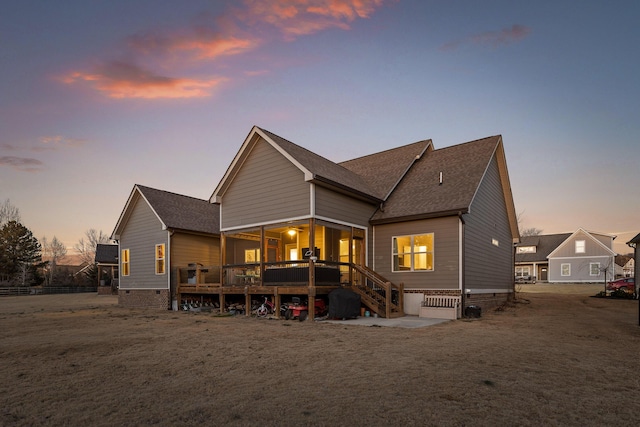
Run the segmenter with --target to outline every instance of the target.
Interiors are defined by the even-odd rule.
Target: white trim
[[[125,288],[119,287],[119,290],[125,291],[130,290],[148,290],[152,291],[159,290],[170,289],[169,285],[165,288],[127,288],[129,287]]]
[[[464,278],[463,269],[463,235],[464,227],[462,218],[459,217],[459,237],[458,241],[459,263],[459,273],[458,277],[459,283],[459,288],[462,292],[463,288],[463,276]]]
[[[309,190],[310,196],[310,215],[315,218],[316,208],[316,188],[314,183],[310,183],[310,192]]]
[[[281,223],[285,223],[293,221],[307,220],[312,217],[309,215],[305,215],[303,216],[286,218],[284,219],[261,222],[248,224],[243,224],[243,225],[224,228],[221,228],[220,232],[226,232],[245,229],[277,224]]]
[[[565,257],[555,257],[552,259],[557,260],[563,260],[567,259],[571,260],[584,259],[596,259],[600,258],[611,259],[611,255],[595,255],[591,256],[585,256]]]

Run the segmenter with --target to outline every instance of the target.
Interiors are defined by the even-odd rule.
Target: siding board
[[[162,224],[147,203],[142,197],[138,197],[134,207],[121,235],[120,242],[120,249],[130,249],[130,276],[120,276],[119,283],[120,289],[169,289],[167,274],[155,275],[155,244],[168,244],[168,232],[162,229]]]
[[[223,203],[221,204],[222,228],[277,221],[283,219],[310,215],[310,184],[305,182],[303,173],[269,144],[262,140],[256,144],[223,196]]]
[[[374,231],[374,270],[395,283],[404,283],[406,289],[459,289],[459,253],[458,249],[459,235],[459,219],[455,217],[445,217],[432,219],[381,225],[376,225]],[[434,270],[421,272],[392,272],[392,238],[396,236],[422,234],[434,233]]]
[[[346,195],[332,191],[329,189],[316,185],[315,196],[316,194],[316,215],[322,217],[333,219],[362,226],[363,228],[368,227],[369,221],[376,209],[376,206],[350,197]]]
[[[505,199],[500,179],[497,161],[494,155],[471,205],[469,213],[464,215],[465,227],[465,260],[465,288],[473,290],[492,289],[513,289],[514,276],[513,253],[513,245]],[[499,246],[493,244],[495,238]]]

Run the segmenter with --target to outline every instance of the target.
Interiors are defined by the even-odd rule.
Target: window
[[[534,246],[520,246],[516,248],[516,250],[518,254],[531,253],[536,253],[536,247]]]
[[[406,271],[433,271],[434,267],[434,233],[393,237],[393,255],[393,266],[392,270],[395,272]]]
[[[121,268],[122,276],[129,276],[130,272],[130,253],[129,249],[125,249],[121,250]]]
[[[562,265],[561,263],[561,275],[564,276],[570,276],[571,274],[571,264],[567,263],[563,263]]]
[[[245,258],[244,262],[247,264],[259,263],[260,261],[260,249],[247,249],[249,250],[245,250]]]
[[[528,266],[522,267],[524,266],[519,266],[515,267],[515,276],[518,277],[525,277],[530,276],[530,267]]]
[[[494,238],[492,238],[492,245],[497,246],[495,247],[499,247],[499,240]]]
[[[165,244],[156,244],[155,247],[155,274],[160,275],[165,274]]]
[[[593,276],[599,276],[601,271],[600,270],[600,263],[590,263],[590,275]]]
[[[576,240],[575,243],[575,253],[585,253],[585,240]]]

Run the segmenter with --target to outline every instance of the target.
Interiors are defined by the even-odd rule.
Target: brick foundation
[[[168,289],[154,290],[126,290],[120,289],[118,293],[118,304],[124,307],[131,308],[144,308],[162,310],[166,310],[170,309],[170,292]]]
[[[462,308],[464,316],[464,309],[469,306],[480,306],[483,312],[497,308],[513,298],[513,293],[493,293],[479,294],[481,293],[473,294],[463,296],[463,306]]]

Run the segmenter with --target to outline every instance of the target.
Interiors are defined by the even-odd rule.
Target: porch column
[[[310,319],[313,320],[315,317],[315,297],[316,293],[315,284],[315,219],[311,218],[309,221],[309,250],[311,254],[309,257],[309,275],[308,298],[308,314]]]
[[[226,236],[224,232],[220,236],[220,264],[219,283],[224,286],[226,277],[225,278],[224,270],[226,263]],[[221,301],[221,314],[223,310],[223,306]]]

